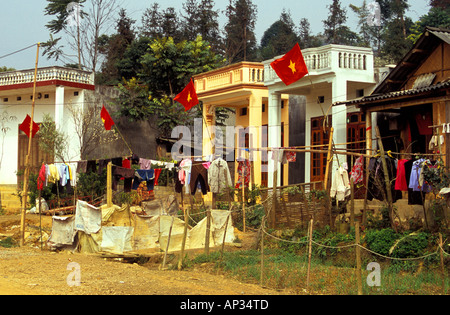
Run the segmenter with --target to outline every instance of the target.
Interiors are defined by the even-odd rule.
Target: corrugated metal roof
[[[450,88],[450,80],[425,87],[421,88],[415,89],[404,90],[381,94],[374,94],[358,99],[348,101],[338,102],[334,105],[340,105],[344,104],[353,105],[361,104],[362,105],[365,103],[381,100],[394,98],[403,96],[416,95],[428,92],[446,88]]]

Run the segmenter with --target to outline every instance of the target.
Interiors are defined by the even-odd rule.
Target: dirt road
[[[136,263],[128,263],[102,258],[97,255],[73,254],[66,252],[57,253],[24,247],[8,249],[0,248],[0,294],[30,294],[53,295],[94,295],[98,294],[107,295],[227,295],[265,295],[280,294],[276,291],[267,290],[255,285],[242,283],[224,276],[209,274],[202,270],[185,271],[169,270],[158,270],[156,265],[140,265]],[[76,278],[69,276],[74,274],[74,269],[67,270],[70,262],[76,262],[80,267],[80,286],[70,286]]]
[[[124,295],[267,295],[281,294],[279,292],[262,288],[256,285],[242,283],[224,276],[210,273],[205,271],[209,266],[201,266],[197,269],[187,271],[169,270],[159,270],[160,262],[156,261],[151,261],[144,264],[127,263],[116,260],[108,259],[92,254],[71,253],[66,251],[56,252],[26,246],[9,248],[0,247],[0,294],[6,294],[75,295],[113,295],[117,294]],[[0,216],[0,233],[11,233],[18,230],[21,218],[17,215]],[[70,275],[74,275],[75,271],[68,267],[69,263],[75,263],[79,265],[80,286],[69,286],[67,279]],[[39,225],[39,216],[27,215],[28,226]],[[51,217],[43,216],[42,226],[47,228],[51,227]],[[73,282],[75,278],[70,276],[69,283]]]

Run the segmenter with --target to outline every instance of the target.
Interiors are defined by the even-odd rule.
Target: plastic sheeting
[[[129,206],[121,206],[114,205],[110,207],[104,206],[97,208],[91,206],[79,205],[89,213],[88,217],[96,217],[94,221],[99,222],[97,217],[100,213],[101,223],[97,231],[97,224],[87,223],[86,215],[83,215],[83,230],[78,231],[78,251],[85,253],[105,252],[119,254],[139,250],[153,250],[166,251],[170,231],[170,240],[168,252],[181,251],[185,222],[174,216],[167,215],[143,216],[131,213]],[[234,241],[235,237],[230,211],[218,210],[211,210],[210,247],[218,246],[222,244],[226,225],[226,234],[225,243],[230,243]],[[192,228],[188,227],[186,239],[185,249],[195,249],[204,248],[205,244],[207,218],[205,217]],[[72,240],[70,232],[64,231],[71,228],[65,226],[74,221],[75,226],[72,231],[78,230],[76,224],[77,215],[73,217],[54,219],[54,223],[51,240],[61,242],[68,243]],[[94,229],[98,232],[93,233]],[[79,209],[77,202],[77,210]]]

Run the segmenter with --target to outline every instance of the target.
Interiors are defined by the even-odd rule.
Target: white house
[[[55,66],[38,68],[36,79],[36,94],[34,116],[34,121],[38,123],[42,122],[44,114],[49,114],[54,120],[58,129],[66,133],[69,138],[68,159],[75,161],[80,159],[79,141],[74,131],[74,122],[68,110],[68,105],[83,109],[85,104],[85,92],[95,90],[93,73],[75,69]],[[34,69],[28,70],[0,72],[0,114],[7,112],[8,116],[15,116],[14,120],[10,119],[1,126],[4,131],[7,127],[7,132],[1,132],[0,153],[1,160],[0,171],[0,189],[18,184],[17,170],[23,170],[28,147],[28,137],[18,128],[27,115],[31,116],[34,79]],[[32,171],[36,172],[43,163],[55,162],[54,157],[46,156],[38,146],[38,135],[32,142],[31,163]]]
[[[331,44],[315,48],[309,48],[302,51],[309,74],[293,84],[286,86],[280,79],[269,64],[280,56],[264,61],[264,83],[268,88],[269,93],[268,100],[269,147],[280,147],[281,94],[302,95],[306,97],[306,104],[305,117],[299,117],[298,121],[305,121],[305,146],[328,144],[329,135],[323,128],[323,116],[328,117],[328,126],[334,128],[333,139],[337,147],[348,148],[344,144],[349,141],[365,140],[365,118],[355,109],[350,108],[345,105],[333,106],[336,102],[355,98],[370,95],[375,87],[374,59],[372,50],[367,48]],[[326,154],[316,153],[305,153],[305,182],[323,181],[326,164]],[[274,166],[273,161],[269,159],[269,175],[268,182],[271,187]],[[346,161],[346,156],[342,155],[339,157],[340,163]],[[364,143],[361,143],[361,150],[365,149]],[[290,118],[290,123],[296,123],[296,121]],[[334,162],[336,167],[337,160],[335,157]]]

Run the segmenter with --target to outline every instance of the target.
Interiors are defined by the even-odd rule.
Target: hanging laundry
[[[116,191],[117,189],[117,184],[123,177],[124,183],[124,192],[131,192],[132,184],[133,180],[135,176],[135,171],[132,169],[130,169],[114,165],[112,167],[112,179],[113,177],[112,185],[112,189]]]
[[[48,183],[57,183],[60,179],[59,171],[56,165],[55,164],[52,164],[48,165],[48,171],[47,175]]]
[[[111,159],[102,159],[98,160],[98,171],[97,169],[98,174],[102,174],[103,170],[106,168],[107,168],[108,163],[111,162]]]
[[[405,163],[409,161],[406,159],[400,159],[399,161],[398,159],[397,170],[397,174],[395,182],[395,189],[401,191],[408,191],[408,183],[406,177]]]
[[[235,188],[239,188],[238,189],[242,188],[242,181],[244,181],[244,187],[248,187],[250,182],[251,167],[251,163],[248,159],[244,159],[246,160],[238,161],[238,166],[237,171],[238,175],[238,179],[236,183]]]
[[[423,181],[423,167],[425,162],[426,164],[426,160],[422,158],[417,160],[413,162],[410,179],[408,187],[413,189],[413,191],[421,191],[427,193],[431,191],[431,187]]]
[[[227,162],[220,157],[212,162],[208,170],[208,183],[211,192],[216,193],[220,193],[227,188],[233,186],[231,176]]]
[[[387,196],[386,186],[384,172],[381,157],[372,157],[369,161],[369,182],[367,198],[368,200],[372,200],[374,198],[383,202]],[[401,195],[401,191],[395,190],[394,182],[396,177],[397,171],[396,167],[397,165],[397,160],[387,155],[385,157],[388,173],[388,178],[391,184],[391,190],[392,202],[395,202],[402,197]]]
[[[202,193],[204,196],[209,191],[208,180],[208,173],[206,168],[204,167],[203,162],[194,163],[192,165],[191,170],[190,185],[189,183],[191,194],[194,195],[198,186],[199,185],[200,185]]]
[[[151,168],[152,161],[148,159],[146,159],[140,158],[139,161],[139,166],[141,170],[150,170]]]
[[[284,160],[286,160],[288,162],[296,162],[296,157],[297,153],[292,151],[289,151],[289,149],[295,149],[291,147],[286,149],[285,148],[284,155]]]
[[[158,180],[161,173],[162,169],[155,169],[154,172],[155,172],[155,176],[154,185],[157,186],[158,186]]]
[[[336,197],[337,202],[338,201],[344,201],[346,197],[350,196],[351,192],[351,188],[348,175],[348,173],[342,166],[337,169],[333,175],[331,188],[330,193],[330,197]]]
[[[43,164],[39,172],[37,182],[37,189],[39,190],[43,190],[44,183],[46,182],[46,168],[45,164]]]
[[[147,190],[150,191],[154,189],[154,171],[155,170],[152,169],[148,170],[137,170],[135,171],[132,189],[135,190],[139,187],[139,185],[142,181],[146,181],[147,186]]]
[[[361,156],[355,161],[355,163],[351,171],[351,179],[353,179],[353,182],[355,185],[360,183],[363,181],[364,173],[364,158],[365,157]]]

